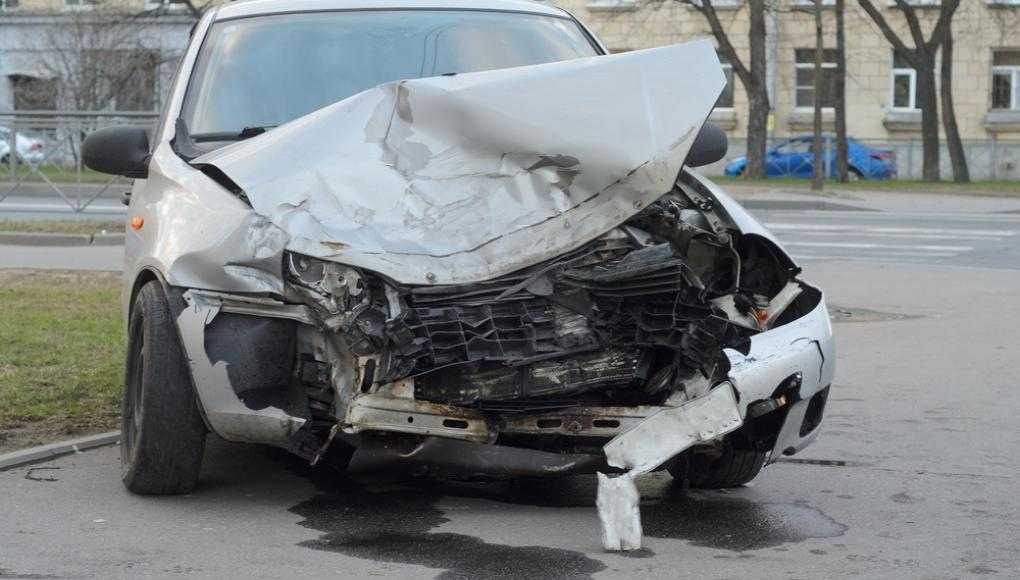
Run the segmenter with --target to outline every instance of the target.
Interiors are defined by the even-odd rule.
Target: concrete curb
[[[0,245],[41,246],[56,246],[60,247],[93,245],[100,246],[109,246],[124,245],[125,234],[73,234],[39,233],[0,232]]]
[[[880,210],[871,208],[827,201],[801,200],[783,200],[753,199],[745,197],[734,198],[745,208],[751,210],[799,211],[858,211],[875,212]]]
[[[45,461],[91,449],[116,444],[120,439],[120,431],[113,431],[94,435],[30,448],[0,455],[0,472],[16,468],[25,465]]]

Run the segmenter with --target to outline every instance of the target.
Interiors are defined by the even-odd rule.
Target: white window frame
[[[906,0],[906,3],[911,6],[924,8],[925,7],[937,7],[941,6],[941,0]],[[895,0],[887,0],[887,6],[895,8],[897,7]]]
[[[729,111],[733,110],[735,106],[735,84],[736,80],[734,76],[734,70],[732,64],[728,62],[723,62],[720,57],[720,65],[726,77],[728,87],[729,85],[734,102],[729,106],[720,106],[716,107],[716,110]]]
[[[896,62],[895,51],[893,51],[892,58],[892,65],[890,79],[890,94],[889,109],[895,111],[914,111],[918,110],[917,105],[916,91],[917,87],[917,72],[914,68],[906,67],[896,67],[895,62]],[[896,77],[903,75],[910,76],[909,99],[909,106],[905,107],[897,106],[895,100]]]
[[[70,11],[81,11],[94,9],[97,4],[97,0],[63,0],[63,9]]]
[[[814,70],[814,62],[804,63],[800,63],[796,61],[796,48],[794,62],[795,66],[794,77],[794,111],[813,111],[815,106],[806,106],[797,104],[797,94],[800,89],[810,88],[814,91],[814,85],[807,86],[797,84],[797,70],[804,69]],[[837,63],[835,62],[822,62],[821,69],[837,69]],[[834,107],[822,107],[822,111],[833,111]],[[813,51],[815,49],[809,48]]]
[[[637,9],[637,0],[585,0],[585,6],[590,11],[628,11]]]
[[[145,0],[145,10],[152,10],[165,9],[170,11],[187,10],[187,5],[179,0],[176,1],[172,0]]]
[[[713,0],[712,3],[713,7],[717,10],[736,10],[742,7],[743,0]],[[693,4],[700,6],[700,0],[693,0]]]
[[[990,105],[990,110],[1001,111],[1015,111],[1020,110],[1020,80],[1020,66],[1014,65],[1006,66],[993,66],[991,72],[993,77],[997,74],[1008,74],[1011,78],[1011,102],[1009,109],[993,109]],[[991,94],[988,96],[991,98]]]

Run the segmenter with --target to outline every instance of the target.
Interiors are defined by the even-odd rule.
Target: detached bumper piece
[[[649,472],[696,444],[709,442],[737,429],[743,422],[741,411],[732,384],[722,383],[704,396],[677,407],[660,411],[611,441],[603,448],[609,466],[629,470],[613,478],[599,472],[597,505],[602,529],[603,545],[606,550],[640,550],[642,533],[639,506],[639,494],[633,478]]]

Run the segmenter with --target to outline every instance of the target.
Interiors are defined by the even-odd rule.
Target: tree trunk
[[[836,165],[837,180],[842,183],[848,182],[848,152],[846,126],[846,102],[845,95],[846,73],[845,34],[844,24],[845,6],[845,0],[836,0],[835,16],[836,20],[836,37],[837,63],[834,93]]]
[[[823,157],[822,110],[822,64],[824,60],[824,49],[821,0],[814,0],[815,46],[813,77],[813,139],[812,143],[813,161],[813,176],[811,190],[821,191],[824,187],[825,161]]]
[[[970,179],[968,165],[956,121],[952,92],[953,40],[951,28],[947,27],[942,46],[942,58],[940,72],[940,87],[941,109],[944,129],[955,182],[960,183],[969,183]]]
[[[930,55],[929,60],[925,68],[916,70],[916,93],[918,104],[922,111],[921,131],[922,135],[922,180],[927,181],[940,181],[940,148],[938,107],[935,86],[934,63],[930,61]]]
[[[766,82],[766,47],[765,0],[750,0],[750,26],[749,33],[750,71],[751,83],[745,87],[748,93],[749,103],[747,134],[747,164],[745,176],[752,179],[766,178],[765,163],[767,144],[767,121],[770,107]]]

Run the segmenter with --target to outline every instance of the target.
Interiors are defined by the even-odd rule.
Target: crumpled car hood
[[[191,162],[216,166],[243,190],[255,211],[288,234],[288,250],[376,271],[404,284],[463,283],[483,281],[558,256],[609,231],[671,189],[689,149],[726,83],[711,42],[698,41],[667,47],[525,67],[394,82],[371,89],[314,112],[257,137],[208,153]]]

